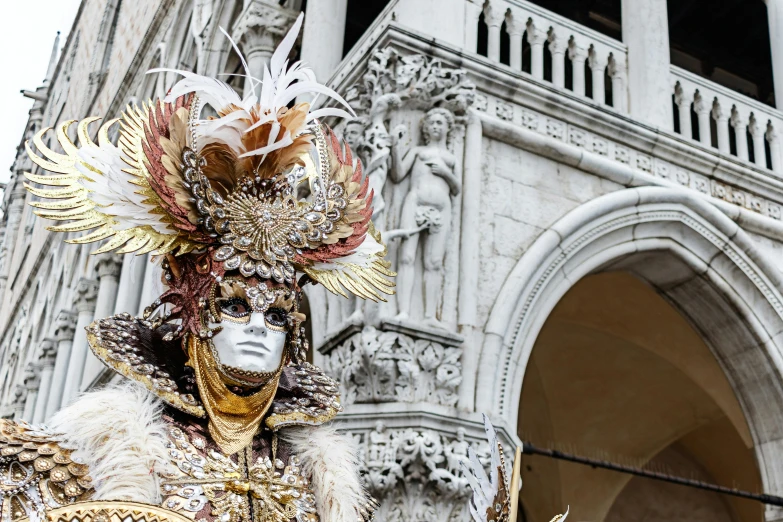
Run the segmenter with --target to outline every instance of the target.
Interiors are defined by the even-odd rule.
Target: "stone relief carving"
[[[425,310],[424,316],[431,326],[440,326],[436,313],[442,297],[443,260],[450,232],[452,200],[460,191],[460,171],[454,151],[454,128],[462,123],[463,116],[474,101],[475,87],[464,70],[450,67],[441,60],[420,54],[404,55],[392,48],[383,48],[372,53],[361,81],[349,88],[345,96],[359,116],[359,123],[346,126],[343,132],[361,160],[371,188],[374,192],[374,221],[379,229],[384,230],[387,242],[398,236],[404,238],[399,250],[398,268],[399,310],[407,310],[416,285],[414,262],[421,246],[426,273],[421,289]],[[407,130],[421,135],[421,145],[411,145]],[[395,183],[392,187],[387,182],[390,176]],[[390,208],[390,198],[398,202]]]
[[[422,249],[424,269],[424,323],[433,326],[441,326],[436,314],[440,299],[444,258],[449,237],[452,211],[452,199],[461,192],[461,181],[455,174],[456,159],[447,146],[448,137],[454,125],[454,115],[445,108],[433,108],[428,111],[420,123],[424,144],[410,148],[402,155],[401,144],[407,136],[407,130],[404,126],[397,128],[393,136],[393,180],[399,184],[409,174],[411,179],[410,188],[404,200],[400,221],[400,229],[417,232],[402,240],[398,262],[398,283],[397,287],[399,308],[397,320],[407,320],[415,282],[414,265],[418,248]]]
[[[485,467],[489,462],[489,448],[485,442],[473,442],[466,440],[464,428],[458,428],[453,439],[429,430],[415,430],[411,428],[390,431],[382,421],[378,421],[373,430],[365,434],[359,444],[359,454],[363,461],[365,487],[379,500],[381,505],[376,514],[377,519],[389,522],[399,522],[411,520],[440,522],[470,520],[466,502],[471,493],[467,481],[460,468],[460,462],[467,461],[468,448],[472,446]]]
[[[428,339],[418,339],[393,331],[382,331],[367,325],[362,331],[349,337],[325,356],[324,367],[327,373],[341,382],[343,404],[377,402],[427,402],[454,407],[458,398],[458,389],[462,379],[461,348],[450,346]]]

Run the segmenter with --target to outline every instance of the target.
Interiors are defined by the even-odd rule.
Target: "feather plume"
[[[463,472],[473,492],[473,496],[470,501],[469,508],[475,522],[508,522],[509,510],[509,499],[508,484],[502,456],[502,449],[496,433],[488,418],[484,414],[484,426],[491,453],[490,474],[487,475],[473,448],[469,448],[469,463],[460,463]]]
[[[283,428],[279,432],[280,438],[291,446],[292,454],[299,456],[303,472],[310,477],[317,503],[317,511],[322,522],[337,522],[361,520],[370,500],[360,481],[358,461],[355,448],[351,441],[332,427],[327,425]]]
[[[165,423],[161,420],[162,402],[141,385],[131,381],[125,381],[121,384],[84,394],[69,406],[59,411],[51,420],[49,425],[53,430],[61,434],[89,467],[95,490],[94,500],[124,500],[160,504],[159,474],[170,465],[165,444],[167,439]]]
[[[242,98],[227,84],[219,80],[186,71],[167,69],[152,69],[147,73],[170,72],[179,74],[185,77],[174,85],[164,100],[170,103],[182,96],[193,93],[218,112],[219,118],[196,121],[197,152],[211,144],[224,144],[239,158],[246,159],[245,170],[269,179],[293,165],[292,161],[310,145],[307,124],[317,117],[330,115],[351,118],[354,114],[348,103],[332,89],[318,83],[312,70],[297,61],[289,68],[288,59],[302,25],[303,14],[301,14],[278,46],[263,72],[259,97],[254,94],[259,80],[251,78],[252,90]],[[309,104],[298,104],[289,110],[288,104],[303,94],[320,94],[335,100],[347,109],[332,108],[320,109],[311,113]],[[246,77],[250,75],[244,58],[233,41],[229,38],[246,70]],[[258,171],[266,161],[263,172]]]

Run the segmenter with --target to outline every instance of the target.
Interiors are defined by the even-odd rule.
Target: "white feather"
[[[321,522],[352,522],[358,520],[360,507],[366,503],[368,497],[360,481],[357,455],[353,442],[330,425],[282,428],[279,433],[280,438],[291,446],[292,454],[299,456],[303,472],[310,476],[316,499],[317,509]]]
[[[62,434],[67,446],[76,449],[75,456],[81,457],[89,467],[95,490],[94,500],[124,500],[160,504],[159,474],[169,465],[165,443],[167,439],[165,423],[161,420],[162,402],[141,385],[130,381],[85,394],[69,406],[59,411],[48,424],[52,430]]]
[[[501,463],[497,435],[487,416],[484,414],[484,426],[491,452],[490,476],[487,475],[475,452],[472,447],[468,448],[469,463],[460,463],[463,472],[474,494],[469,503],[470,510],[475,522],[487,522],[487,510],[493,503],[496,495],[501,487],[508,487],[502,483],[503,479],[499,472]]]
[[[376,241],[372,235],[368,233],[361,245],[354,250],[351,254],[325,262],[318,262],[314,264],[312,268],[318,270],[337,270],[352,273],[350,265],[355,265],[364,268],[369,268],[376,256],[384,250],[385,246]]]
[[[121,230],[146,225],[150,226],[160,233],[171,233],[157,215],[151,212],[155,207],[143,203],[144,197],[135,192],[141,188],[131,182],[138,179],[125,171],[130,163],[130,158],[124,159],[124,153],[118,147],[105,140],[100,146],[87,146],[80,148],[78,152],[81,162],[76,162],[76,167],[83,176],[79,181],[89,192],[88,198],[99,206],[99,212],[117,217],[117,223],[114,227]]]
[[[268,64],[264,68],[262,82],[251,76],[246,60],[234,42],[224,30],[220,28],[236,51],[245,70],[245,77],[249,78],[251,87],[243,98],[227,84],[217,79],[200,75],[187,71],[159,68],[147,72],[174,72],[185,77],[174,85],[164,101],[171,102],[183,95],[194,93],[205,103],[220,111],[231,104],[241,108],[221,118],[210,120],[197,120],[195,129],[197,141],[200,147],[216,142],[227,144],[239,157],[262,156],[261,162],[268,153],[292,145],[294,139],[307,131],[307,123],[319,117],[333,116],[350,118],[355,115],[349,104],[335,91],[318,83],[312,70],[301,62],[296,62],[289,68],[288,59],[301,28],[303,17],[302,13],[278,46]],[[269,122],[278,124],[278,112],[292,101],[303,94],[321,94],[333,99],[349,110],[330,108],[319,109],[308,114],[300,129],[290,129],[285,133],[270,133],[270,139],[266,145],[253,150],[245,150],[241,140],[241,135]],[[255,93],[257,84],[261,82],[261,91],[257,100]],[[250,124],[252,117],[251,111],[261,119]]]

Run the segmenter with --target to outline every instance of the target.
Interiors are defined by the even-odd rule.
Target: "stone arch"
[[[611,268],[629,271],[649,283],[682,313],[701,334],[722,367],[740,403],[749,425],[765,491],[773,494],[783,490],[783,469],[775,463],[783,445],[783,390],[780,375],[783,364],[779,348],[783,348],[783,286],[780,273],[757,249],[748,235],[732,219],[701,198],[684,190],[654,187],[644,187],[615,192],[596,199],[571,211],[536,240],[509,275],[487,321],[477,383],[477,410],[490,411],[511,426],[517,426],[517,410],[527,363],[538,334],[550,313],[566,292],[584,276]],[[639,263],[640,257],[652,253],[666,254],[654,263]]]

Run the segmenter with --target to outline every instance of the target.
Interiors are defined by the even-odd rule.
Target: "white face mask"
[[[270,309],[266,313],[258,312],[252,312],[249,316],[249,321],[241,323],[230,320],[236,310],[222,310],[223,320],[219,323],[210,323],[211,328],[219,326],[223,328],[212,340],[220,365],[251,372],[274,372],[279,368],[284,353],[287,334],[286,327],[286,314],[280,309]]]

